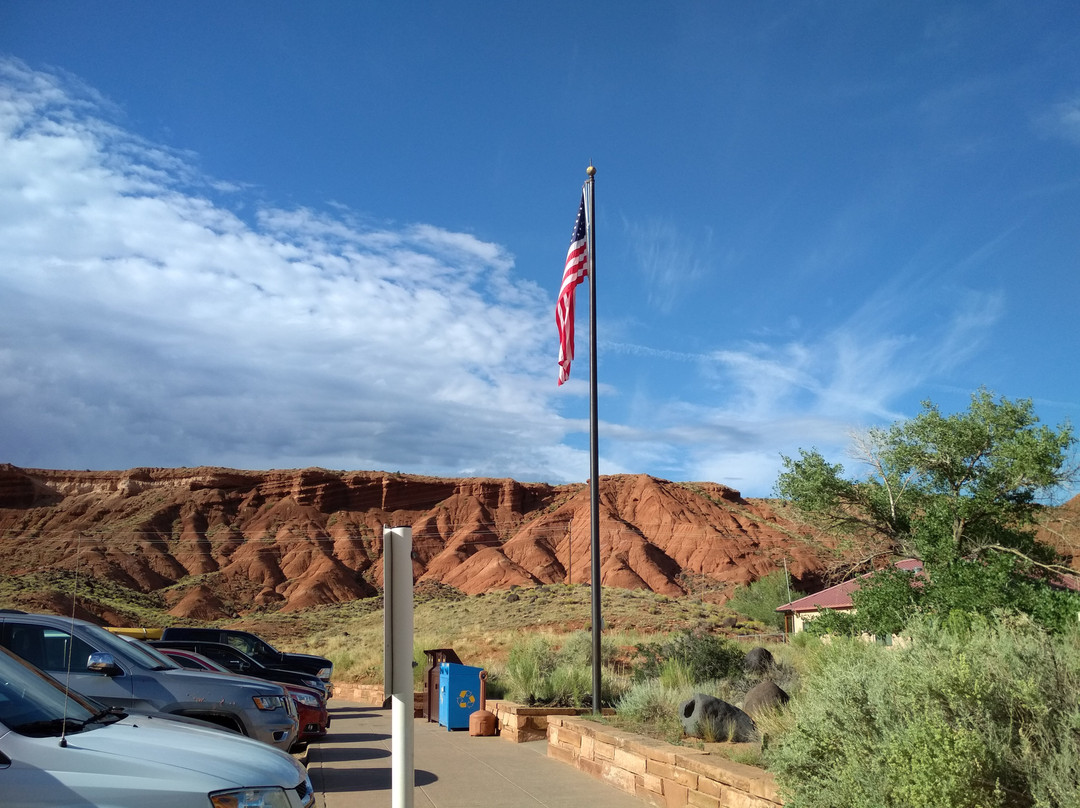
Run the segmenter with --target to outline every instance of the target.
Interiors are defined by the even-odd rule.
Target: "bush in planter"
[[[544,637],[534,636],[510,649],[505,678],[506,695],[511,700],[530,706],[543,706],[584,708],[592,706],[592,665],[587,661],[581,661],[580,645],[571,645],[568,654],[556,649],[552,641]],[[626,688],[625,679],[609,667],[604,667],[601,676],[601,707],[611,707]]]
[[[546,637],[535,635],[511,647],[508,657],[506,672],[506,692],[509,699],[525,704],[529,704],[539,701],[545,701],[550,698],[548,678],[557,665],[557,657],[552,643]]]

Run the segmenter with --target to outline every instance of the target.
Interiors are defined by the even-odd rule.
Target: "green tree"
[[[776,611],[777,607],[803,596],[802,592],[791,590],[786,572],[782,570],[775,570],[746,586],[742,586],[737,589],[727,604],[729,608],[748,618],[779,629],[784,627],[784,616]]]
[[[799,459],[783,458],[784,470],[776,483],[776,494],[789,501],[802,517],[841,538],[852,566],[869,565],[877,558],[918,557],[926,564],[919,590],[912,594],[899,577],[871,579],[854,597],[856,609],[875,610],[881,620],[863,629],[881,628],[922,607],[943,614],[1007,607],[1046,617],[1071,608],[1072,600],[1051,597],[1033,584],[1033,578],[1071,573],[1052,548],[1037,542],[1035,528],[1040,499],[1072,479],[1067,463],[1075,439],[1068,423],[1054,429],[1040,423],[1029,400],[1009,401],[982,389],[973,395],[968,411],[946,416],[929,401],[918,416],[885,429],[872,429],[857,443],[855,454],[869,470],[860,478],[845,478],[842,465],[828,463],[818,451],[801,451]]]

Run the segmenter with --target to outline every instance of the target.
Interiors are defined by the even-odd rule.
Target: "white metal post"
[[[414,808],[414,741],[413,737],[414,705],[413,664],[413,598],[412,527],[384,527],[383,539],[384,619],[385,656],[384,667],[389,673],[386,689],[390,692],[392,711],[392,779],[392,808]]]

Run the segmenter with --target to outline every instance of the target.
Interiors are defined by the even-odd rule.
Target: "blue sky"
[[[1049,425],[1080,421],[1076,308],[1080,292],[1080,14],[1067,2],[367,3],[206,2],[158,3],[6,0],[0,13],[0,462],[45,469],[217,465],[256,469],[314,466],[575,483],[588,478],[588,294],[578,292],[578,354],[569,383],[558,388],[554,301],[587,164],[596,164],[600,471],[721,482],[752,496],[770,496],[782,456],[815,446],[856,473],[846,454],[852,432],[915,415],[926,398],[948,411],[963,410],[978,387],[1032,402]]]

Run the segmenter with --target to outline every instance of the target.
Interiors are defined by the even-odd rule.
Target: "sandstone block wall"
[[[759,769],[734,762],[702,750],[680,747],[571,716],[549,716],[547,720],[548,756],[555,758],[661,808],[776,808],[783,805],[772,775]]]
[[[384,691],[382,685],[363,684],[346,682],[342,683],[334,682],[334,698],[375,707],[382,707],[384,702]],[[422,717],[425,693],[417,691],[414,695],[414,717]]]
[[[518,743],[546,739],[548,735],[548,722],[550,716],[579,716],[592,710],[569,708],[533,708],[509,701],[495,700],[486,702],[487,709],[496,715],[498,733],[503,739]],[[605,714],[613,714],[612,710],[606,709]]]

